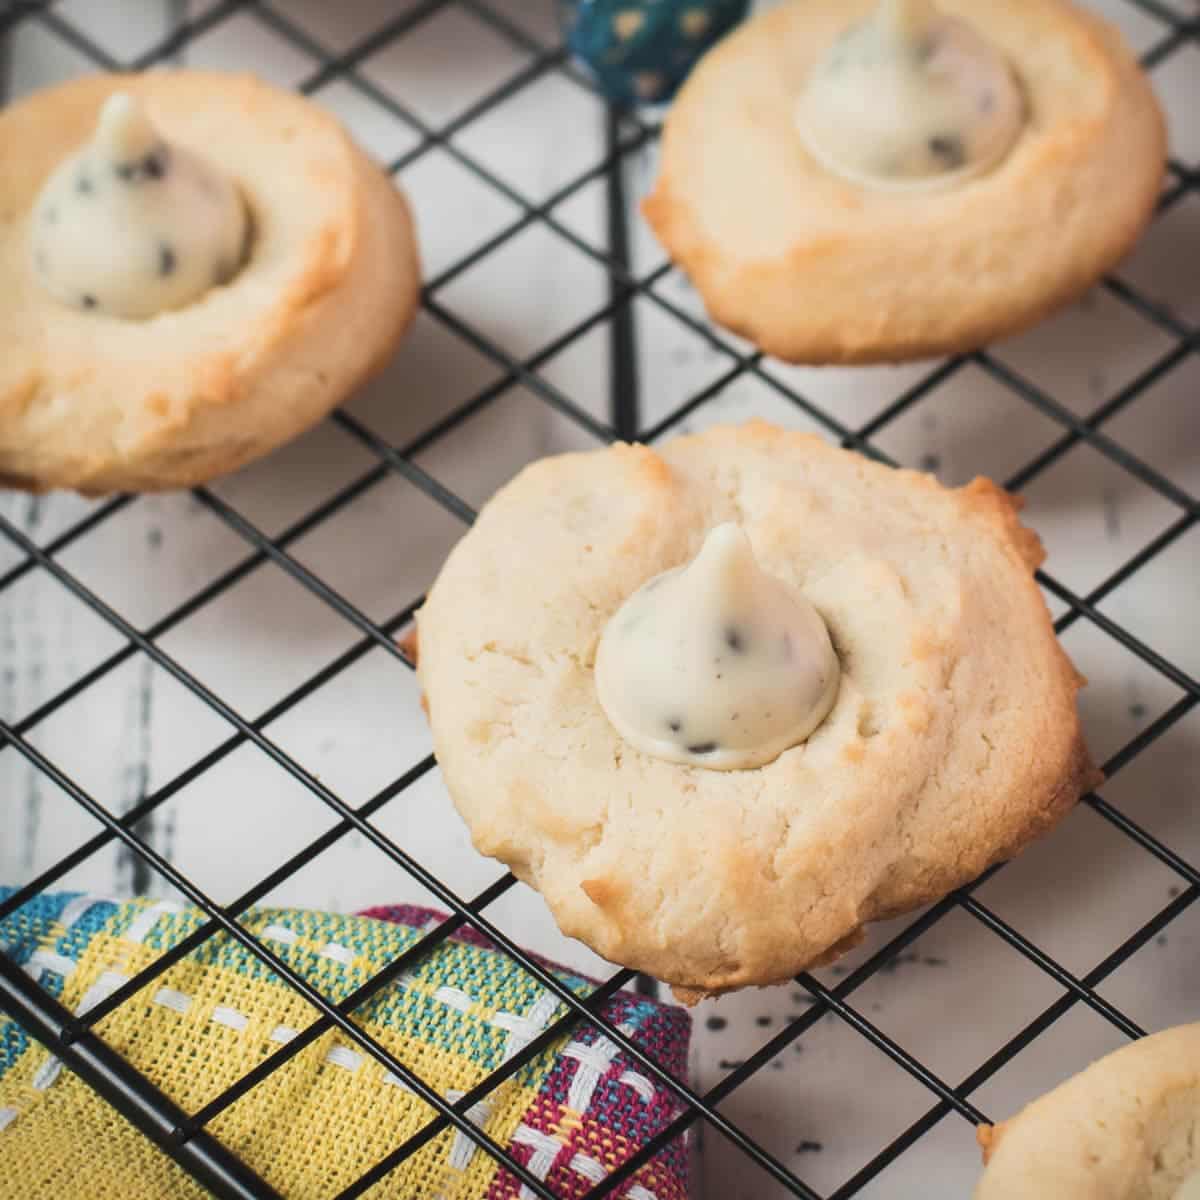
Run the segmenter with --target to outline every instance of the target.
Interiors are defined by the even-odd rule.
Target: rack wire
[[[832,987],[806,972],[796,978],[811,1000],[808,1009],[702,1094],[675,1079],[597,1012],[605,999],[624,986],[653,990],[654,983],[619,969],[584,1000],[562,985],[488,918],[486,909],[516,883],[510,874],[473,897],[462,897],[371,822],[373,817],[435,767],[430,755],[356,807],[346,802],[271,739],[271,724],[370,652],[389,654],[400,672],[412,668],[397,638],[422,600],[415,596],[389,619],[376,622],[291,554],[291,545],[389,477],[400,475],[465,525],[474,519],[473,507],[416,461],[421,454],[517,383],[595,438],[660,440],[742,377],[752,377],[846,446],[888,463],[875,438],[970,363],[1058,426],[1059,435],[1004,483],[1021,489],[1083,442],[1164,498],[1176,512],[1168,526],[1082,596],[1045,571],[1038,580],[1065,608],[1057,630],[1086,621],[1175,685],[1183,695],[1102,765],[1111,779],[1200,703],[1200,683],[1098,607],[1109,594],[1194,528],[1200,515],[1197,498],[1105,432],[1110,421],[1200,350],[1200,330],[1116,274],[1102,288],[1168,335],[1171,349],[1084,417],[986,349],[940,363],[864,424],[852,428],[833,410],[780,379],[765,359],[654,287],[674,268],[666,263],[640,274],[631,263],[624,176],[630,159],[659,136],[656,123],[634,113],[608,111],[602,159],[540,200],[530,199],[451,138],[536,79],[553,72],[588,90],[591,84],[558,44],[543,44],[492,0],[414,0],[344,50],[334,54],[291,17],[283,0],[218,0],[196,14],[174,1],[171,32],[135,57],[116,57],[53,3],[12,0],[0,10],[0,90],[6,41],[26,21],[48,28],[102,70],[142,69],[171,59],[197,38],[246,11],[320,64],[299,86],[307,94],[337,78],[380,107],[417,142],[387,166],[399,173],[437,146],[519,213],[477,248],[426,282],[424,312],[500,369],[499,378],[399,446],[345,409],[329,418],[376,459],[372,467],[273,537],[206,486],[194,490],[195,499],[246,542],[249,554],[154,623],[139,629],[61,563],[60,555],[132,503],[132,496],[114,496],[43,545],[1,516],[0,532],[22,558],[0,576],[0,594],[31,572],[47,572],[117,632],[125,644],[18,721],[0,721],[0,747],[31,762],[104,828],[0,904],[1,920],[114,840],[208,915],[205,925],[81,1017],[74,1016],[0,955],[0,1006],[214,1194],[228,1200],[273,1197],[277,1193],[207,1131],[212,1120],[318,1037],[334,1028],[409,1084],[437,1114],[339,1195],[338,1200],[360,1196],[444,1130],[454,1127],[499,1161],[539,1198],[553,1200],[554,1192],[466,1117],[470,1108],[572,1026],[590,1021],[681,1101],[682,1113],[587,1194],[589,1200],[616,1194],[640,1166],[698,1122],[728,1141],[791,1195],[820,1200],[822,1194],[720,1111],[719,1105],[822,1018],[833,1013],[928,1090],[928,1109],[823,1200],[849,1200],[950,1113],[973,1124],[989,1119],[971,1098],[997,1071],[1071,1009],[1084,1004],[1130,1039],[1145,1031],[1098,992],[1096,987],[1200,897],[1200,871],[1095,792],[1082,802],[1180,879],[1179,894],[1086,973],[1075,975],[984,904],[974,893],[1003,866],[935,904]],[[182,957],[219,932],[236,940],[307,999],[320,1013],[309,1027],[197,1112],[184,1112],[96,1036],[94,1026]],[[482,932],[567,1005],[567,1015],[454,1104],[444,1099],[353,1022],[357,1008],[464,925]],[[858,989],[953,911],[965,913],[1025,958],[1061,990],[1056,1000],[961,1080],[945,1081],[853,1006]],[[342,1003],[333,1004],[238,924],[240,914],[353,830],[444,904],[452,915]],[[33,744],[30,731],[135,655],[144,656],[175,678],[230,726],[226,740],[118,817]],[[220,904],[139,836],[139,823],[195,779],[244,746],[253,746],[326,805],[338,821],[229,904]],[[160,647],[163,636],[268,561],[284,571],[352,626],[360,637],[352,646],[255,717],[247,718]],[[535,225],[593,260],[608,276],[608,302],[531,354],[523,357],[454,312],[439,297],[449,282]],[[464,9],[528,56],[524,66],[449,122],[436,127],[359,69],[367,57],[409,35],[442,9]],[[640,416],[635,298],[691,329],[726,366],[715,380],[651,424]],[[602,420],[549,380],[542,369],[559,353],[599,327],[608,330],[610,414]],[[1123,0],[1162,28],[1142,60],[1152,69],[1200,40],[1200,18],[1165,0]],[[557,215],[565,201],[602,180],[607,204],[607,247],[599,250]],[[1172,157],[1158,216],[1200,190],[1200,169]]]

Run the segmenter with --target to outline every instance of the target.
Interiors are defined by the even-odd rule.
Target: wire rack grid
[[[163,879],[208,915],[208,923],[85,1014],[73,1016],[0,955],[0,1006],[214,1194],[241,1200],[278,1194],[207,1131],[211,1121],[317,1038],[334,1029],[407,1083],[432,1109],[428,1124],[340,1193],[339,1200],[362,1195],[443,1131],[455,1128],[504,1165],[533,1194],[551,1200],[555,1194],[520,1159],[475,1126],[466,1114],[506,1078],[579,1022],[592,1022],[680,1101],[681,1115],[587,1194],[590,1200],[617,1194],[642,1164],[698,1123],[751,1160],[787,1193],[808,1199],[849,1200],[950,1114],[975,1124],[989,1119],[971,1098],[1004,1064],[1080,1003],[1131,1039],[1145,1030],[1098,991],[1098,985],[1200,898],[1200,873],[1180,854],[1097,793],[1083,803],[1178,878],[1177,895],[1087,971],[1075,973],[1024,935],[975,894],[1000,868],[929,908],[834,983],[801,973],[808,1008],[702,1094],[669,1075],[596,1011],[606,998],[625,986],[653,991],[654,983],[620,969],[582,1001],[519,948],[486,913],[516,882],[508,875],[472,897],[462,896],[372,820],[436,767],[427,755],[360,804],[351,804],[269,736],[271,725],[369,653],[384,654],[399,673],[412,670],[399,638],[422,599],[415,595],[387,620],[375,620],[288,549],[388,478],[401,477],[465,525],[475,509],[421,457],[517,384],[591,438],[656,440],[684,427],[738,381],[749,379],[839,443],[889,463],[880,436],[970,366],[1050,420],[1055,435],[1003,482],[1022,489],[1082,443],[1159,495],[1173,510],[1170,522],[1083,594],[1043,571],[1039,582],[1060,609],[1058,631],[1087,622],[1172,684],[1180,696],[1102,764],[1111,780],[1200,702],[1200,681],[1100,608],[1103,600],[1192,530],[1200,513],[1195,495],[1107,432],[1111,422],[1200,351],[1200,328],[1118,273],[1102,289],[1162,332],[1168,347],[1125,385],[1083,414],[989,349],[930,365],[867,421],[851,425],[835,404],[820,402],[751,348],[708,322],[693,302],[660,285],[675,274],[666,261],[640,270],[626,212],[628,164],[656,142],[655,120],[607,110],[602,155],[539,198],[531,198],[456,138],[535,81],[552,75],[585,92],[591,86],[543,21],[531,25],[521,7],[495,0],[418,0],[376,8],[370,25],[333,50],[283,2],[219,0],[198,6],[171,0],[168,31],[133,54],[96,39],[71,4],[10,2],[0,13],[0,66],[12,73],[15,36],[31,25],[53,34],[96,69],[141,69],[177,60],[198,40],[248,14],[317,65],[296,84],[310,94],[336,81],[386,114],[404,150],[384,157],[398,178],[436,147],[508,205],[512,214],[493,234],[428,279],[422,301],[426,315],[498,368],[496,379],[400,443],[347,408],[329,419],[371,455],[371,467],[273,535],[212,488],[195,488],[194,500],[241,538],[249,552],[153,623],[141,628],[63,565],[64,554],[136,501],[128,495],[109,498],[45,542],[1,515],[0,530],[18,558],[0,577],[0,597],[29,574],[43,571],[119,634],[120,647],[21,718],[0,721],[3,748],[32,764],[103,827],[0,904],[2,919],[112,842],[124,844],[137,866],[134,879]],[[310,1026],[197,1112],[185,1112],[103,1044],[95,1025],[207,939],[224,935],[236,940],[302,995],[320,1013]],[[464,925],[483,932],[566,1005],[567,1013],[505,1066],[451,1104],[354,1023],[356,1009]],[[926,1089],[929,1107],[832,1190],[819,1191],[720,1107],[777,1055],[832,1013]],[[949,1083],[854,1006],[855,993],[950,913],[965,913],[1054,982],[1058,998],[964,1077]],[[239,915],[349,834],[367,840],[450,911],[451,917],[340,1004],[334,1004],[239,925]],[[35,728],[123,664],[141,655],[150,660],[221,717],[229,733],[219,745],[118,815],[36,745]],[[232,901],[220,904],[141,835],[147,817],[204,773],[245,747],[264,755],[333,812],[335,823]],[[353,645],[251,719],[161,647],[164,636],[267,562],[276,565],[354,629]],[[530,352],[462,317],[443,297],[454,282],[532,228],[602,269],[607,293],[600,305]],[[448,120],[431,119],[370,76],[363,64],[454,8],[520,51],[521,65]],[[666,410],[651,414],[639,370],[639,315],[683,325],[702,341],[718,373]],[[1151,70],[1200,45],[1200,15],[1166,0],[1115,0],[1158,30],[1142,55]],[[553,382],[553,360],[596,331],[607,340],[606,404],[598,412]],[[603,189],[604,236],[599,245],[562,216],[573,198],[596,185]],[[1200,191],[1198,165],[1175,155],[1158,209],[1160,219]]]

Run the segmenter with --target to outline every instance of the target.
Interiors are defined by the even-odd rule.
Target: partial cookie
[[[624,445],[536,462],[496,495],[451,554],[420,612],[420,670],[442,775],[481,852],[498,858],[543,894],[562,929],[609,959],[653,974],[689,996],[779,981],[849,948],[866,924],[938,898],[1051,828],[1098,776],[1084,748],[1075,705],[1080,679],[1058,645],[1032,570],[1043,558],[1039,541],[1016,520],[1014,500],[985,480],[951,491],[924,474],[886,469],[814,438],[756,423],[673,440],[658,449]],[[831,635],[842,673],[833,709],[806,741],[756,769],[718,771],[650,756],[624,741],[604,713],[593,676],[597,650],[610,619],[648,579],[692,560],[709,531],[727,521],[742,526],[764,571],[808,597]]]
[[[0,484],[27,489],[72,488],[88,494],[189,486],[239,467],[310,427],[388,360],[417,307],[420,266],[407,203],[390,179],[358,149],[335,119],[311,102],[246,75],[158,70],[144,75],[94,75],[34,95],[0,114],[0,213]],[[249,214],[246,253],[217,230],[200,237],[192,209],[173,240],[156,228],[145,240],[130,234],[128,197],[171,186],[174,168],[186,172],[193,203],[228,177]],[[97,203],[122,202],[112,241],[153,279],[160,306],[146,316],[129,288],[72,290],[74,279],[100,277],[87,238],[66,244],[83,219],[62,205]],[[92,138],[102,108],[117,92],[127,93],[161,133],[165,146],[119,161],[120,146],[150,139],[131,120],[112,138],[114,162],[95,164],[42,193],[53,172]],[[175,286],[195,266],[198,253],[213,283],[193,300]],[[55,253],[76,255],[65,270]]]
[[[975,1200],[1178,1200],[1200,1196],[1200,1025],[1187,1025],[1144,1038],[1109,1055],[1034,1102],[1009,1121],[978,1131],[987,1168],[974,1194]]]
[[[1166,151],[1165,122],[1148,80],[1115,28],[1064,0],[938,0],[937,9],[962,20],[1009,63],[1026,115],[1014,143],[979,141],[980,153],[1006,152],[986,173],[941,190],[895,190],[850,182],[817,159],[799,130],[797,107],[807,82],[838,40],[871,15],[872,0],[791,0],[752,19],[704,57],[677,97],[666,121],[659,178],[643,209],[661,242],[696,284],[712,317],[772,355],[800,363],[893,361],[965,350],[1026,327],[1082,293],[1125,254],[1152,213],[1163,175]],[[972,149],[972,140],[950,127],[927,143],[952,168]],[[979,90],[979,112],[1002,103],[1001,89]],[[809,106],[823,120],[853,107],[831,103]],[[957,46],[945,51],[947,75],[962,69]],[[837,153],[837,137],[823,143]],[[927,53],[918,40],[912,55]]]

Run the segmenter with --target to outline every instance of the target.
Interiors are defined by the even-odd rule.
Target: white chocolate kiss
[[[944,189],[990,171],[1009,153],[1024,124],[1024,104],[1016,78],[1001,53],[965,21],[940,13],[930,0],[881,0],[871,18],[845,32],[818,63],[806,82],[796,109],[797,129],[807,149],[826,169],[862,186],[880,189]]]
[[[234,275],[241,264],[247,243],[248,211],[233,183],[195,153],[165,142],[135,98],[118,92],[104,103],[92,140],[60,164],[44,185],[34,207],[30,245],[35,276],[49,293],[65,304],[124,318],[144,318],[189,304]]]
[[[675,762],[722,770],[758,767],[805,740],[828,715],[838,691],[840,667],[823,620],[804,596],[759,568],[746,534],[733,523],[713,528],[693,562],[653,578],[624,603],[607,625],[597,651],[595,674],[599,703],[624,741],[649,755]]]

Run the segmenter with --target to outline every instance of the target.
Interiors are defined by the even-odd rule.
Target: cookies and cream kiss
[[[608,623],[597,651],[595,675],[599,701],[611,723],[625,740],[646,754],[669,761],[722,770],[759,767],[806,740],[827,716],[837,695],[840,670],[826,627],[813,605],[800,593],[760,568],[744,530],[727,522],[711,530],[692,563],[655,576],[628,599]]]
[[[65,159],[44,184],[35,206],[30,247],[37,279],[50,294],[65,304],[124,318],[145,318],[191,303],[235,274],[243,259],[250,229],[247,209],[232,180],[196,153],[164,140],[137,99],[121,91],[105,100],[91,141]]]
[[[876,188],[941,188],[958,185],[989,170],[1005,157],[1022,130],[1025,108],[1015,76],[999,50],[964,20],[940,12],[930,0],[881,0],[872,16],[847,30],[822,57],[806,82],[796,109],[797,130],[810,153],[830,171],[860,185]]]

